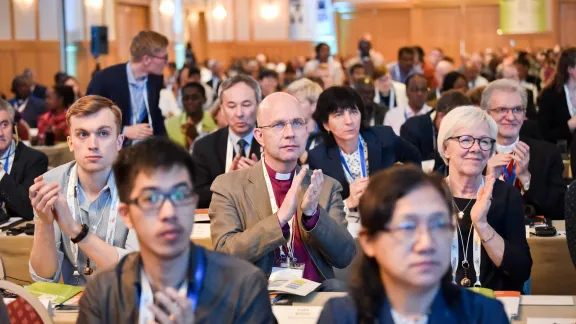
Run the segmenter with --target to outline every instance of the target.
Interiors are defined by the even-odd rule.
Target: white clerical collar
[[[229,130],[229,137],[234,146],[235,145],[236,145],[240,139],[241,137],[236,134],[230,129]],[[253,131],[251,131],[245,136],[241,138],[244,139],[249,146],[251,145],[253,137]]]
[[[289,173],[281,173],[274,170],[274,169],[264,162],[263,163],[265,164],[267,172],[268,172],[269,176],[273,176],[276,180],[283,181],[290,180],[292,175],[295,172],[293,171]]]
[[[517,138],[515,142],[510,145],[504,146],[497,143],[496,144],[496,152],[501,153],[508,153],[512,152],[514,148],[519,141],[519,138]]]

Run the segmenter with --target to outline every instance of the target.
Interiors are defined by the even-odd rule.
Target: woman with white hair
[[[451,269],[453,282],[464,287],[483,287],[495,290],[509,290],[522,291],[523,284],[530,276],[532,261],[525,235],[523,204],[521,193],[507,183],[496,179],[494,170],[488,169],[485,178],[482,173],[495,150],[495,140],[498,130],[496,122],[482,109],[472,106],[464,106],[453,109],[445,116],[440,126],[438,137],[439,153],[448,167],[448,176],[446,180],[451,189],[457,220],[456,230],[453,237],[451,251]]]

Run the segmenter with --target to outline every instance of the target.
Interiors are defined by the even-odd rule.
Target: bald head
[[[275,118],[277,111],[287,109],[296,109],[300,111],[303,111],[302,107],[297,99],[291,95],[287,93],[283,92],[276,92],[267,96],[260,104],[257,111],[257,121],[258,125],[269,125]],[[306,118],[306,115],[304,114],[301,118]]]

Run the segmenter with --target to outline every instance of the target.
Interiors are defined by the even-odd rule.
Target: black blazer
[[[395,164],[396,162],[421,164],[421,156],[417,149],[411,144],[401,138],[394,133],[391,127],[387,126],[375,126],[370,128],[360,131],[361,136],[363,137],[367,145],[369,174],[374,174],[381,170],[388,168]],[[339,181],[343,187],[342,198],[347,199],[349,195],[349,184],[346,178],[343,167],[341,163],[339,148],[335,143],[328,145],[324,142],[309,152],[309,165],[311,170],[317,169],[321,169],[323,173]]]
[[[34,96],[42,100],[45,100],[46,93],[47,89],[45,86],[38,84],[37,83],[34,87],[32,94]]]
[[[539,109],[538,118],[543,136],[547,141],[556,144],[558,140],[566,140],[569,144],[572,140],[572,133],[569,128],[567,122],[571,118],[566,100],[566,94],[563,88],[560,92],[556,91],[554,87],[549,87],[543,90],[538,101]]]
[[[528,119],[533,120],[537,120],[538,118],[538,114],[536,110],[536,106],[534,102],[534,96],[533,91],[526,89],[527,99],[526,115]]]
[[[525,138],[520,139],[530,147],[530,157],[528,169],[531,175],[530,188],[523,196],[525,203],[535,207],[537,215],[543,215],[548,218],[557,219],[564,219],[564,199],[567,185],[567,181],[563,179],[563,175],[564,165],[558,148],[553,144],[544,141]]]
[[[574,264],[576,268],[576,180],[568,187],[566,194],[565,205],[565,212],[566,232],[569,251],[572,259],[573,264]]]
[[[483,245],[481,253],[481,282],[483,287],[495,290],[507,290],[522,291],[524,283],[530,277],[532,262],[529,246],[527,242],[524,223],[524,207],[522,195],[516,188],[505,182],[497,180],[494,185],[491,205],[487,215],[488,224],[503,238],[505,246],[501,266],[497,267],[490,259]],[[470,202],[470,208],[465,208],[465,216],[459,223],[464,240],[468,235],[471,223],[470,214],[474,202]],[[469,244],[468,251],[468,259],[471,263],[468,276],[473,284],[476,279],[473,265],[473,244]],[[455,202],[461,210],[466,204],[468,200],[455,198]],[[456,282],[460,282],[463,277],[463,268],[458,266]],[[459,242],[459,260],[463,260],[462,246]]]
[[[10,173],[4,175],[0,181],[0,198],[6,205],[7,212],[10,217],[21,217],[27,220],[32,220],[34,216],[33,211],[29,197],[29,187],[34,183],[34,179],[47,171],[48,167],[48,157],[43,153],[33,149],[20,142],[17,146],[14,156],[9,158],[14,158],[13,164]]]
[[[121,63],[104,69],[96,73],[90,82],[87,90],[86,95],[99,95],[108,98],[118,105],[122,112],[122,126],[129,126],[132,122],[131,100],[127,74],[126,69],[126,63]],[[164,85],[163,77],[160,75],[149,74],[147,83],[148,103],[151,116],[147,116],[145,122],[152,118],[153,135],[165,135],[166,133],[163,116],[159,107],[159,101],[160,91]]]
[[[211,194],[210,187],[217,176],[225,173],[226,155],[228,140],[229,128],[225,127],[200,139],[195,143],[192,158],[194,165],[194,186],[199,196],[198,208],[208,208],[211,200]],[[258,142],[253,138],[249,155],[250,157],[254,153],[260,160],[261,154],[261,148]]]
[[[445,164],[438,152],[434,147],[437,140],[437,132],[429,113],[424,115],[416,116],[408,119],[401,127],[400,136],[413,145],[419,150],[423,160],[435,160],[434,169],[436,172],[445,168]]]
[[[20,114],[17,110],[16,106],[15,109],[16,111],[24,121],[26,121],[30,128],[37,128],[37,122],[40,116],[46,112],[45,101],[34,96],[30,96],[26,105],[25,109]],[[13,107],[15,106],[16,98],[12,98],[9,102]]]

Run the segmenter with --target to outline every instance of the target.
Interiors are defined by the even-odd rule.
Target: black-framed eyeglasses
[[[504,107],[496,107],[498,108],[489,109],[489,111],[494,113],[499,116],[503,116],[508,114],[508,112],[512,112],[512,114],[516,117],[522,116],[524,114],[525,110],[522,106],[518,106],[514,107],[510,107],[512,108]]]
[[[136,198],[128,201],[128,204],[133,204],[145,211],[159,211],[167,199],[176,207],[185,207],[197,203],[198,198],[194,191],[190,188],[186,187],[187,188],[178,188],[174,189],[169,192],[163,192],[155,190],[145,190]]]
[[[401,241],[414,242],[423,229],[428,232],[431,237],[436,238],[440,237],[443,235],[452,235],[454,230],[454,225],[449,218],[442,218],[440,219],[433,220],[427,223],[414,221],[405,221],[391,227],[386,227],[383,231],[390,234],[397,239]]]
[[[466,149],[470,149],[474,144],[477,140],[481,150],[486,151],[490,151],[493,147],[496,141],[496,140],[489,137],[475,138],[469,135],[462,135],[460,136],[449,137],[448,140],[453,139],[457,140],[461,148]]]
[[[291,120],[285,121],[278,121],[270,125],[260,126],[257,128],[264,129],[270,129],[275,132],[279,132],[278,133],[283,131],[287,125],[291,125],[292,129],[296,131],[302,130],[306,128],[307,120],[299,118],[296,118]]]

